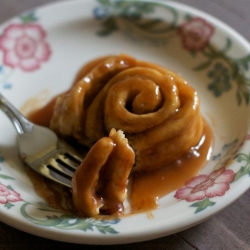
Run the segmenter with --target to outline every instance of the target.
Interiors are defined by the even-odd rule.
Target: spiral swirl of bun
[[[156,64],[137,60],[127,55],[122,55],[103,57],[91,62],[81,69],[72,88],[67,92],[58,97],[51,123],[51,128],[65,137],[74,137],[82,144],[90,147],[101,138],[107,136],[112,128],[123,131],[136,156],[136,161],[132,171],[147,171],[165,166],[171,162],[176,160],[198,144],[203,134],[203,121],[200,111],[200,104],[197,92],[180,77],[176,74]]]

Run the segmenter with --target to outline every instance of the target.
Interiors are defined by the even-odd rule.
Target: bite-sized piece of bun
[[[104,214],[120,214],[124,211],[123,203],[127,195],[128,178],[135,161],[135,155],[133,150],[129,145],[127,140],[121,130],[117,131],[115,129],[111,129],[109,137],[105,137],[96,142],[87,155],[75,173],[72,180],[72,187],[73,201],[76,208],[83,216],[91,217],[99,214],[100,212]]]

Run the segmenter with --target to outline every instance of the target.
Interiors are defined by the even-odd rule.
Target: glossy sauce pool
[[[131,208],[131,213],[147,212],[158,207],[158,199],[166,195],[183,186],[195,176],[197,176],[209,159],[213,141],[213,135],[210,127],[205,120],[204,122],[204,131],[199,145],[193,148],[185,155],[181,158],[163,168],[144,173],[135,173],[131,175],[130,180],[129,200]],[[43,198],[52,206],[61,209],[69,209],[72,213],[71,193],[63,189],[58,191],[55,185],[28,170],[28,174],[35,187],[37,194]],[[29,114],[28,118],[35,123],[44,126],[48,126],[51,118],[56,97],[54,98],[44,107]],[[67,202],[69,206],[65,205]]]
[[[163,168],[148,172],[139,174],[135,173],[132,177],[131,192],[130,198],[131,208],[131,212],[139,212],[148,211],[154,209],[158,207],[158,199],[166,195],[183,186],[195,176],[198,175],[201,170],[209,159],[211,152],[213,137],[212,132],[208,124],[204,121],[204,132],[199,145],[195,148],[191,149],[190,152],[185,155],[181,158]]]

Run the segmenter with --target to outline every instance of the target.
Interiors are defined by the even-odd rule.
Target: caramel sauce
[[[49,127],[51,118],[52,118],[53,113],[53,109],[56,101],[56,97],[54,97],[48,104],[43,107],[35,111],[33,111],[30,113],[28,115],[29,120],[36,124],[47,127]]]
[[[204,131],[200,143],[197,147],[193,148],[185,155],[181,158],[165,167],[151,171],[142,173],[135,173],[130,176],[130,183],[131,181],[129,200],[131,207],[131,213],[147,212],[158,207],[158,199],[166,195],[183,186],[195,176],[199,173],[209,159],[209,155],[211,152],[211,148],[213,140],[213,137],[211,129],[208,124],[204,121]],[[70,212],[77,213],[73,207],[71,193],[63,188],[56,185],[45,179],[29,169],[27,173],[31,179],[34,185],[34,187],[38,195],[45,199],[52,207]],[[28,118],[33,122],[39,125],[48,126],[52,113],[53,107],[55,103],[55,98],[53,98],[46,106],[29,114]]]
[[[209,159],[211,151],[212,141],[212,132],[208,124],[204,120],[204,132],[200,145],[195,148],[191,149],[190,152],[185,155],[181,158],[163,168],[148,172],[139,174],[135,173],[132,177],[131,191],[130,200],[131,208],[131,212],[134,213],[152,210],[158,207],[158,199],[166,195],[183,186],[195,176],[198,175],[201,170]]]

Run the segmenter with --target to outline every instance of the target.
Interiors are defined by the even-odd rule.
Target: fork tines
[[[73,148],[72,148],[68,145],[60,141],[57,146],[57,148],[53,150],[54,151],[47,154],[49,157],[44,156],[43,159],[42,163],[34,164],[32,164],[34,169],[38,172],[44,176],[65,186],[70,187],[71,187],[71,181],[75,171],[80,164],[82,160],[82,157],[80,157],[78,152]],[[48,158],[45,160],[44,162],[44,158]]]

